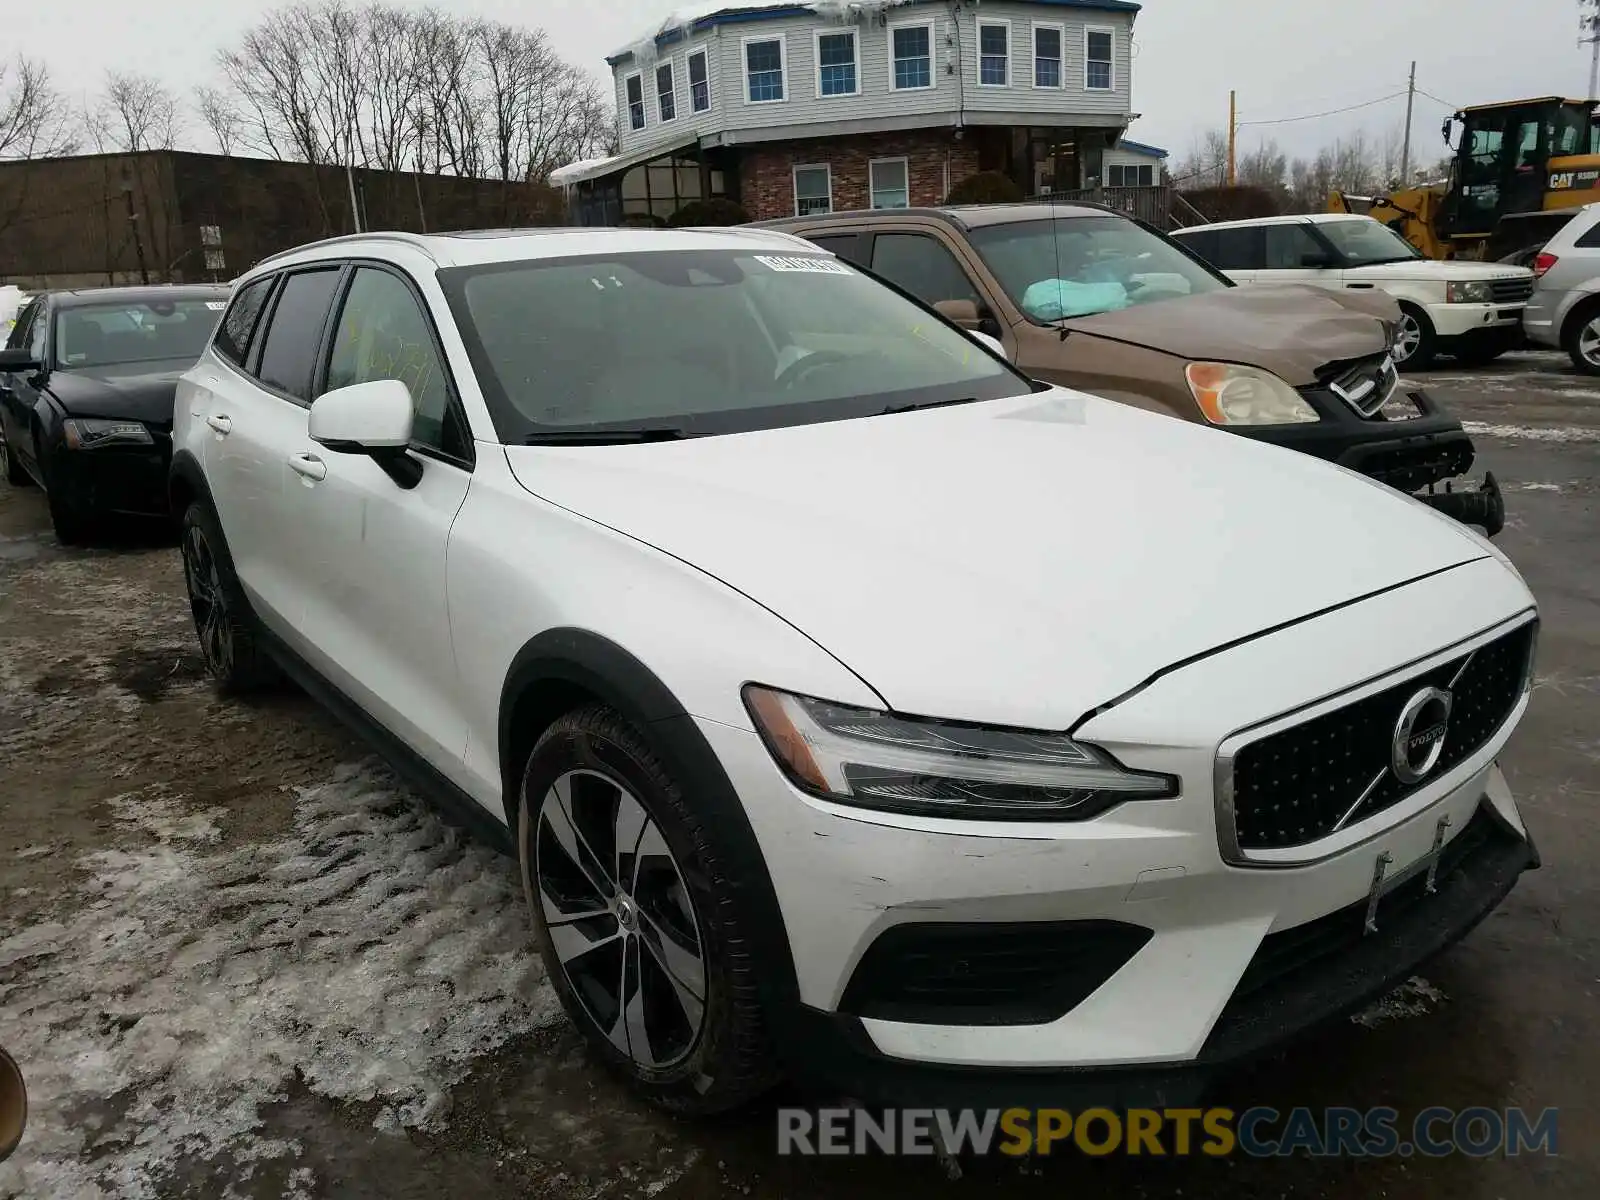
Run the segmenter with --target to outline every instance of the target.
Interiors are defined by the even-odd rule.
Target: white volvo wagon
[[[194,619],[210,670],[225,688],[250,688],[284,671],[362,730],[418,788],[477,821],[519,857],[537,943],[567,1010],[601,1055],[661,1105],[702,1113],[738,1104],[786,1072],[844,1087],[854,1096],[944,1104],[1088,1088],[1099,1102],[1186,1095],[1215,1067],[1254,1055],[1381,992],[1474,927],[1537,859],[1496,759],[1526,707],[1537,612],[1521,577],[1487,541],[1390,489],[1299,455],[1028,379],[940,316],[828,254],[779,232],[501,231],[454,236],[369,235],[317,244],[263,262],[240,279],[211,346],[180,384],[171,485]]]

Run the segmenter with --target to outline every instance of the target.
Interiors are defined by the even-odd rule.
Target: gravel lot
[[[1465,418],[1507,491],[1511,522],[1500,540],[1541,598],[1545,621],[1537,695],[1505,762],[1546,861],[1483,928],[1385,1003],[1231,1083],[1222,1100],[1245,1105],[1559,1106],[1562,1156],[1556,1159],[974,1163],[953,1183],[931,1162],[777,1160],[770,1105],[716,1124],[680,1125],[637,1106],[585,1060],[528,951],[514,867],[437,822],[316,707],[292,693],[245,705],[217,699],[201,677],[175,550],[131,534],[104,548],[67,552],[55,544],[37,491],[0,489],[0,1035],[26,1071],[35,1115],[22,1151],[0,1170],[0,1196],[470,1197],[877,1197],[914,1187],[929,1197],[1087,1194],[1264,1197],[1600,1196],[1600,569],[1600,382],[1579,379],[1559,355],[1523,354],[1468,375],[1446,368],[1420,380]]]

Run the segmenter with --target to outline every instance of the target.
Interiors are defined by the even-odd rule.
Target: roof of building
[[[562,188],[617,173],[640,164],[669,156],[697,144],[699,138],[691,133],[678,141],[652,145],[628,154],[579,161],[559,168],[551,172],[548,181],[551,187]]]
[[[676,10],[655,28],[607,57],[607,62],[614,66],[630,58],[651,60],[655,46],[677,40],[716,25],[815,15],[843,23],[853,23],[892,8],[923,3],[930,0],[700,0]],[[1049,6],[1136,13],[1143,7],[1134,0],[1022,0],[1026,2]]]
[[[1124,138],[1117,143],[1116,148],[1133,153],[1142,154],[1162,159],[1170,157],[1168,150],[1158,147]]]

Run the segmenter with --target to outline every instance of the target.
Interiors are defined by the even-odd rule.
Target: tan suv
[[[1160,232],[1115,210],[1080,204],[1028,204],[848,212],[761,222],[801,236],[893,284],[967,330],[998,339],[1010,360],[1034,377],[1298,450],[1368,474],[1494,536],[1504,524],[1504,505],[1492,473],[1476,488],[1454,489],[1453,479],[1469,471],[1476,456],[1469,435],[1424,392],[1402,383],[1392,357],[1401,310],[1383,293],[1344,293],[1303,285],[1239,287]]]

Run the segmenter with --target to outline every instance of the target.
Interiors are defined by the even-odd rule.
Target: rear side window
[[[1591,248],[1600,247],[1600,219],[1595,219],[1588,229],[1575,241],[1574,246],[1578,248]]]
[[[231,362],[242,365],[246,360],[251,339],[276,276],[270,276],[252,282],[239,291],[220,323],[214,342],[216,351]]]
[[[1192,253],[1210,262],[1214,256],[1216,237],[1214,231],[1205,231],[1193,232],[1179,231],[1172,234],[1172,238]]]
[[[339,268],[297,272],[286,279],[265,334],[258,375],[262,383],[303,401],[308,401],[317,352],[335,289],[341,274]]]
[[[859,248],[860,238],[856,233],[848,234],[807,236],[807,240],[841,258],[863,264]]]
[[[29,346],[30,331],[43,310],[44,302],[42,296],[28,304],[17,317],[5,346],[8,349],[19,349]]]
[[[1254,270],[1261,269],[1264,257],[1264,237],[1261,227],[1244,227],[1240,228],[1227,228],[1215,231],[1217,240],[1212,254],[1207,256],[1214,266],[1220,270]]]

